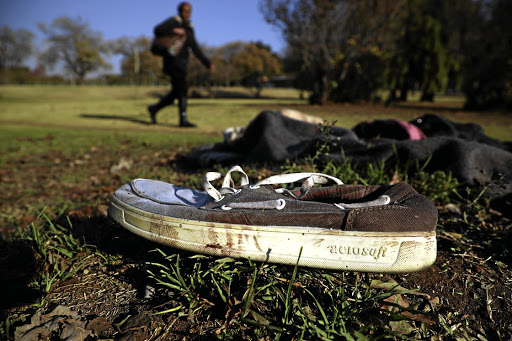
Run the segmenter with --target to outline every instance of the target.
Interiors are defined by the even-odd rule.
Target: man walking
[[[160,99],[158,103],[148,106],[149,115],[153,124],[156,124],[156,116],[158,111],[165,107],[173,104],[176,98],[178,101],[178,107],[180,127],[193,127],[196,125],[189,122],[187,118],[187,101],[188,85],[187,81],[188,63],[189,54],[191,50],[203,64],[213,72],[216,68],[203,53],[199,47],[196,41],[192,24],[190,20],[192,8],[189,2],[183,2],[178,5],[178,15],[170,18],[155,27],[154,31],[156,39],[154,40],[173,41],[168,43],[164,51],[158,51],[158,54],[163,56],[163,72],[171,77],[171,91],[166,95]]]

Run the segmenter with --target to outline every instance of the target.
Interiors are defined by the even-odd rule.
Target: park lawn
[[[466,112],[462,110],[463,102],[461,97],[451,97],[441,96],[433,103],[422,103],[414,101],[388,107],[378,104],[329,104],[322,106],[310,106],[305,99],[299,99],[299,90],[264,88],[260,99],[251,98],[254,91],[235,88],[228,91],[214,88],[210,91],[214,94],[234,96],[231,98],[190,98],[189,103],[189,112],[190,120],[198,124],[198,128],[184,131],[177,127],[178,120],[176,106],[169,107],[160,112],[158,116],[159,125],[148,125],[149,121],[146,106],[155,102],[158,96],[163,95],[168,89],[167,87],[101,86],[1,86],[0,91],[0,122],[1,126],[48,127],[71,129],[122,131],[128,133],[132,131],[150,132],[154,134],[203,135],[212,135],[220,137],[223,129],[235,126],[244,126],[262,110],[279,110],[283,108],[292,108],[337,124],[339,126],[349,128],[362,121],[372,119],[396,118],[409,120],[425,113],[439,114],[458,122],[471,122],[479,124],[489,136],[504,140],[512,138],[512,115],[500,113],[488,113]]]
[[[180,129],[176,129],[178,123],[176,106],[166,108],[158,116],[159,125],[149,125],[149,119],[146,107],[155,101],[169,89],[165,87],[123,87],[89,86],[78,87],[68,86],[2,86],[0,90],[0,123],[5,124],[83,129],[146,131],[156,133],[185,133]],[[192,131],[185,131],[194,135],[213,134],[221,135],[221,130],[229,126],[244,125],[257,114],[259,109],[253,109],[263,103],[263,107],[274,110],[290,104],[299,104],[298,94],[292,90],[284,93],[294,94],[295,98],[284,98],[280,97],[262,100],[248,98],[220,99],[189,99],[189,118],[200,127]]]
[[[166,108],[159,116],[159,125],[150,125],[145,107],[168,89],[164,87],[50,86],[1,86],[0,91],[0,178],[3,186],[0,207],[0,269],[10,269],[0,300],[8,309],[0,311],[0,337],[12,337],[16,327],[29,325],[35,312],[48,315],[57,305],[73,308],[78,315],[72,318],[75,325],[87,328],[94,322],[105,327],[95,335],[101,338],[166,339],[210,337],[229,339],[319,339],[348,338],[371,339],[386,338],[439,339],[506,339],[512,336],[508,326],[512,318],[512,273],[507,245],[512,228],[507,217],[493,208],[477,193],[457,189],[458,182],[445,172],[430,174],[419,171],[408,179],[412,185],[435,201],[440,213],[438,228],[438,261],[429,269],[418,273],[393,275],[338,272],[253,263],[249,261],[195,255],[156,245],[129,233],[107,218],[106,209],[113,190],[136,177],[157,179],[199,188],[205,170],[179,168],[179,156],[197,145],[222,141],[222,129],[234,126],[244,126],[262,110],[295,109],[348,128],[366,119],[389,118],[412,119],[426,113],[436,113],[458,122],[479,123],[491,137],[511,141],[512,114],[463,112],[461,99],[443,97],[433,103],[410,102],[388,107],[377,104],[331,104],[310,107],[297,91],[286,89],[264,89],[261,99],[250,98],[253,91],[241,89],[213,89],[214,94],[231,94],[231,98],[190,98],[190,119],[198,128],[184,129],[177,126],[176,107]],[[390,169],[380,164],[357,170],[348,165],[331,166],[330,172],[348,182],[388,183],[406,175],[407,169]],[[280,167],[246,169],[252,179],[283,171],[320,170],[311,160],[302,165],[293,161]],[[145,291],[155,287],[158,294],[148,298]]]

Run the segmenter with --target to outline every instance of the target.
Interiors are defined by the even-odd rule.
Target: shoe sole
[[[253,226],[207,222],[183,219],[154,214],[131,206],[113,197],[109,207],[109,215],[129,231],[149,240],[183,250],[216,256],[251,259],[255,261],[293,265],[298,264],[300,266],[348,271],[375,272],[391,272],[395,273],[419,271],[432,265],[436,258],[437,249],[435,232],[349,232],[337,230],[308,227],[268,226]]]

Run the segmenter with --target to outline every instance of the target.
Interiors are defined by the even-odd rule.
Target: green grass
[[[144,124],[149,122],[146,106],[155,102],[158,96],[169,90],[165,87],[103,87],[87,86],[83,87],[45,86],[1,86],[0,91],[0,122],[8,124],[81,129],[135,130],[157,132],[177,131],[177,120],[176,105],[163,110],[158,117],[160,124],[156,126]],[[249,99],[190,99],[189,103],[190,119],[200,126],[198,131],[203,134],[220,134],[220,130],[233,125],[246,125],[249,119],[257,115],[259,111],[254,111],[252,107],[263,103],[262,100]],[[291,91],[285,92],[281,90],[275,94],[279,97],[264,100],[264,106],[274,109],[290,103],[300,103],[297,92]],[[294,96],[292,99],[279,96]]]
[[[10,123],[0,127],[0,148],[4,151],[0,156],[0,165],[8,160],[17,157],[40,154],[56,151],[66,156],[79,155],[89,152],[93,148],[109,148],[113,153],[126,148],[128,143],[134,150],[152,147],[164,150],[180,147],[190,147],[202,143],[218,142],[219,137],[212,135],[203,135],[187,134],[183,132],[164,133],[159,131],[150,133],[136,129],[130,130],[115,129],[109,132],[100,125],[95,128],[66,128],[55,126],[45,127]]]
[[[32,284],[33,287],[46,293],[50,291],[52,285],[58,281],[65,281],[84,268],[90,258],[96,256],[96,247],[88,244],[74,237],[71,232],[72,224],[68,217],[66,226],[55,224],[42,212],[38,220],[30,225],[30,229],[21,234],[21,239],[29,242],[36,251],[38,256],[39,274],[34,280]]]
[[[398,284],[391,281],[374,280],[370,277],[359,278],[347,273],[334,273],[320,270],[304,269],[268,264],[255,264],[249,261],[226,258],[215,259],[207,256],[191,256],[182,260],[179,254],[168,255],[161,250],[157,250],[162,257],[161,262],[148,263],[149,276],[157,285],[170,291],[178,293],[179,299],[155,314],[160,314],[180,312],[184,316],[191,314],[199,315],[212,308],[203,303],[207,302],[223,306],[218,308],[227,316],[226,322],[216,328],[215,333],[225,339],[237,339],[245,326],[252,326],[254,336],[267,337],[278,340],[283,337],[287,339],[335,339],[340,338],[368,340],[372,338],[365,336],[376,332],[380,337],[393,335],[392,331],[376,318],[364,325],[360,324],[359,319],[362,315],[379,313],[379,307],[385,304],[384,300],[398,292]]]
[[[0,91],[0,123],[2,127],[2,138],[14,127],[36,127],[40,129],[56,128],[66,130],[95,130],[106,135],[115,131],[130,132],[139,131],[159,135],[206,135],[221,136],[222,129],[234,126],[244,126],[262,110],[277,110],[288,107],[322,118],[343,127],[351,127],[364,120],[379,118],[394,118],[411,119],[428,112],[438,113],[459,122],[473,122],[482,125],[486,133],[492,137],[511,140],[512,116],[492,112],[483,114],[461,111],[462,103],[459,98],[440,97],[438,102],[430,105],[412,101],[402,105],[387,107],[380,105],[341,105],[309,106],[306,100],[299,100],[299,91],[283,89],[263,89],[262,99],[240,98],[241,95],[250,96],[252,91],[238,88],[228,90],[239,98],[192,98],[189,102],[189,112],[190,120],[198,124],[198,128],[186,132],[177,127],[176,106],[166,108],[158,115],[159,125],[147,125],[148,117],[146,106],[155,102],[158,96],[168,91],[168,87],[128,87],[86,86],[1,86]],[[212,89],[212,94],[220,93],[221,89]]]

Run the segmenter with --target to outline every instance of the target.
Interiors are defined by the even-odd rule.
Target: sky
[[[153,27],[160,22],[177,13],[177,4],[181,1],[158,0],[0,0],[0,26],[6,25],[15,30],[23,28],[32,31],[36,36],[35,42],[41,42],[42,36],[37,24],[42,23],[49,25],[56,17],[65,16],[73,18],[81,17],[95,31],[101,32],[105,40],[117,39],[124,36],[129,37],[152,36]],[[192,20],[194,27],[197,41],[202,45],[218,47],[227,43],[237,41],[260,41],[271,46],[273,52],[281,53],[285,45],[280,32],[274,27],[266,23],[258,7],[259,0],[188,0],[192,5]]]

